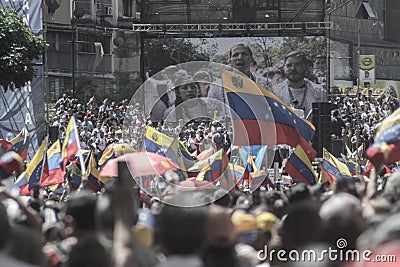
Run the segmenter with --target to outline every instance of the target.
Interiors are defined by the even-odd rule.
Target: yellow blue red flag
[[[323,181],[327,181],[327,180],[331,183],[335,182],[338,178],[349,178],[352,176],[346,164],[341,162],[324,148],[323,147],[323,152],[322,173],[322,179]]]
[[[57,139],[51,146],[47,151],[48,177],[42,179],[41,186],[44,187],[57,184],[64,182],[64,178],[65,172],[63,169],[63,160],[61,150],[61,143],[59,139]]]
[[[307,184],[312,185],[316,184],[316,175],[311,163],[306,154],[300,145],[297,145],[294,151],[289,158],[285,166],[286,172],[292,177],[293,181],[298,182],[302,182]]]
[[[24,191],[26,192],[22,187],[29,190],[33,187],[34,184],[40,184],[41,180],[43,179],[43,175],[48,175],[45,170],[46,164],[46,154],[47,142],[47,138],[45,138],[33,157],[32,159],[28,164],[26,170],[20,175],[15,183],[21,190],[21,194],[26,195],[26,193],[22,193]]]
[[[400,108],[395,111],[388,117],[382,121],[376,131],[374,139],[374,143],[367,149],[366,153],[367,157],[374,165],[378,165],[384,162],[387,163],[393,163],[400,160]]]
[[[30,136],[28,130],[25,128],[23,128],[19,134],[14,138],[10,140],[11,146],[8,150],[9,151],[13,151],[17,153],[21,156],[22,160],[26,160],[27,157],[29,144],[30,140]]]
[[[233,144],[245,146],[252,145],[266,145],[287,144],[294,147],[300,144],[310,160],[314,159],[316,155],[315,151],[311,146],[309,142],[313,139],[315,128],[310,122],[299,117],[294,114],[291,108],[269,91],[255,83],[247,77],[237,73],[223,70],[222,75],[224,88],[225,88],[232,113],[233,124],[235,133],[241,133],[234,135]]]

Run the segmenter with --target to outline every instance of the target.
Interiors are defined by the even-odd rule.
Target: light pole
[[[327,54],[328,52],[327,58],[328,62],[327,63],[327,88],[329,94],[331,91],[331,73],[330,75],[331,67],[330,68],[331,60],[331,51],[330,42],[331,36],[332,18],[332,14],[339,9],[340,9],[348,4],[351,0],[347,0],[341,4],[328,12],[328,21],[330,22],[330,26],[328,30],[327,47]]]
[[[71,51],[72,57],[72,97],[75,98],[75,93],[76,89],[75,84],[76,84],[75,80],[76,62],[76,44],[77,24],[77,20],[83,17],[84,15],[84,10],[81,8],[76,8],[75,4],[77,3],[74,0],[74,9],[71,20],[72,33],[72,37],[71,41],[72,47]]]
[[[357,76],[356,103],[356,124],[357,124],[355,128],[356,132],[356,175],[358,175],[361,168],[360,169],[358,150],[359,146],[360,128],[361,130],[360,123],[360,114],[359,110],[360,108],[359,104],[360,84],[360,75],[359,71],[360,67],[360,20],[361,19],[357,18],[357,65],[357,70],[358,74]]]
[[[71,50],[72,58],[72,98],[75,98],[75,60],[75,53],[76,35],[76,27],[77,29],[76,23],[76,19],[73,17],[71,21],[72,25],[72,43],[71,41],[72,47],[72,52]]]

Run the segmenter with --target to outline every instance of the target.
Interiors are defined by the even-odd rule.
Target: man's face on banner
[[[322,72],[323,74],[326,70],[326,59],[324,58],[317,58],[314,63],[314,69],[318,72]]]
[[[189,84],[182,85],[178,87],[178,92],[183,102],[188,100],[193,99],[198,97],[199,91],[198,87],[196,83],[187,83]]]
[[[234,68],[246,74],[249,72],[251,64],[253,61],[253,59],[250,52],[246,47],[240,46],[236,46],[232,48],[231,52],[230,65]]]
[[[305,63],[301,57],[289,57],[286,61],[285,63],[284,70],[286,76],[289,81],[294,82],[298,82],[303,80],[305,76],[306,71],[306,67]]]

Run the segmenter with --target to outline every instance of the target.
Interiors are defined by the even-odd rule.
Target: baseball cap
[[[257,237],[258,235],[258,231],[256,217],[253,215],[241,210],[237,210],[233,212],[231,219],[235,227],[235,228],[239,235],[239,239],[241,243],[247,244],[251,244]]]
[[[269,212],[264,211],[260,213],[256,216],[257,227],[260,229],[265,230],[271,232],[274,226],[277,221],[277,217],[273,214]]]

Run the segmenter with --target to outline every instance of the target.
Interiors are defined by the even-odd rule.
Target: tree
[[[199,51],[198,47],[189,41],[181,38],[161,38],[159,39],[151,39],[145,40],[144,47],[144,52],[143,57],[145,69],[149,72],[149,76],[153,75],[160,71],[167,66],[174,65],[191,61],[209,61],[209,56],[205,54],[205,51]]]
[[[325,38],[316,37],[293,37],[289,38],[285,37],[281,47],[270,47],[267,52],[272,60],[272,64],[276,65],[280,63],[280,61],[284,59],[286,55],[293,51],[300,51],[304,52],[309,60],[313,60],[317,54],[326,54],[326,42]]]
[[[35,59],[39,59],[39,56],[44,52],[46,44],[43,39],[35,35],[24,23],[21,16],[17,14],[14,9],[7,8],[5,9],[0,6],[0,85],[4,87],[4,90],[18,88],[23,86],[33,78],[35,72],[31,62]]]

